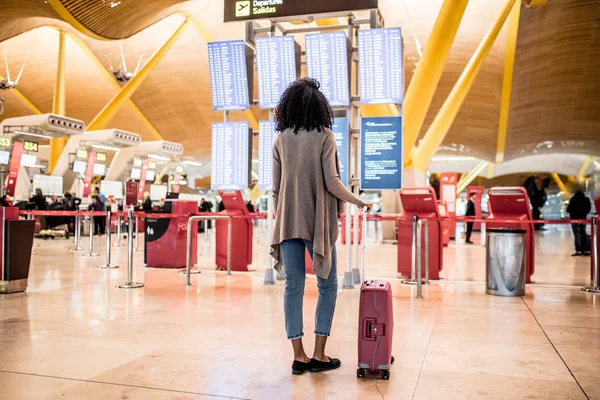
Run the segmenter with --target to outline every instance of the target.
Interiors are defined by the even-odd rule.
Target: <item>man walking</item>
[[[591,209],[591,203],[583,191],[578,190],[571,199],[567,208],[567,212],[569,213],[571,219],[578,220],[586,219]],[[572,227],[574,235],[576,252],[572,256],[590,255],[590,245],[585,224],[577,224],[573,223]]]
[[[469,217],[473,217],[476,216],[475,205],[474,201],[476,197],[476,193],[474,192],[470,194],[468,202],[465,216]],[[467,244],[474,244],[471,240],[471,238],[474,222],[467,222],[466,241]]]

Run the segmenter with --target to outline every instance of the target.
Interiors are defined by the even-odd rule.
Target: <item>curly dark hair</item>
[[[274,116],[276,131],[281,132],[287,129],[291,129],[297,134],[300,129],[310,131],[315,129],[321,132],[325,128],[332,130],[333,120],[333,113],[328,101],[324,95],[319,89],[320,85],[317,80],[310,78],[301,78],[294,82],[284,91],[276,108]]]

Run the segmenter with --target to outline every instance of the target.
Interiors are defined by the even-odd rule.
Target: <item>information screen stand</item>
[[[415,215],[420,219],[425,219],[429,220],[429,276],[431,280],[436,280],[440,279],[440,272],[443,267],[443,246],[442,236],[443,232],[437,200],[434,190],[430,187],[422,188],[409,188],[400,190],[399,194],[403,209],[403,215],[405,218],[398,220],[397,236],[398,244],[398,272],[405,276],[410,277],[411,273],[412,247],[412,216]],[[425,246],[422,246],[423,251],[421,260],[425,260]],[[423,265],[422,272],[422,277],[425,277],[425,268]]]
[[[526,190],[521,187],[494,187],[488,192],[489,196],[489,201],[490,213],[487,219],[486,228],[501,228],[522,229],[526,230],[526,283],[532,283],[531,277],[534,273],[534,254],[535,250],[534,245],[535,233],[533,224],[529,223],[518,224],[512,223],[492,222],[495,220],[518,220],[529,221],[533,220],[528,196]]]

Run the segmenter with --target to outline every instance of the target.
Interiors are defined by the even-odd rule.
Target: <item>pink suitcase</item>
[[[366,280],[365,275],[365,238],[363,237],[362,246],[363,255],[362,259],[363,267],[363,282],[361,286],[359,310],[358,364],[357,377],[364,378],[367,370],[380,373],[382,379],[389,379],[389,370],[394,361],[392,354],[393,321],[392,291],[389,282],[378,280]],[[363,213],[363,225],[366,226],[366,213]],[[366,231],[363,228],[363,236]]]

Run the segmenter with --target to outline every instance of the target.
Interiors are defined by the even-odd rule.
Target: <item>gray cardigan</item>
[[[335,135],[327,128],[324,132],[300,130],[296,135],[292,130],[283,131],[275,140],[273,150],[272,190],[276,219],[271,245],[271,254],[276,260],[275,270],[280,271],[282,265],[279,244],[287,239],[305,239],[313,242],[313,269],[316,275],[326,279],[330,274],[332,262],[332,249],[338,237],[338,215],[343,212],[343,201],[362,207],[366,204],[347,189],[340,180],[339,167]]]

